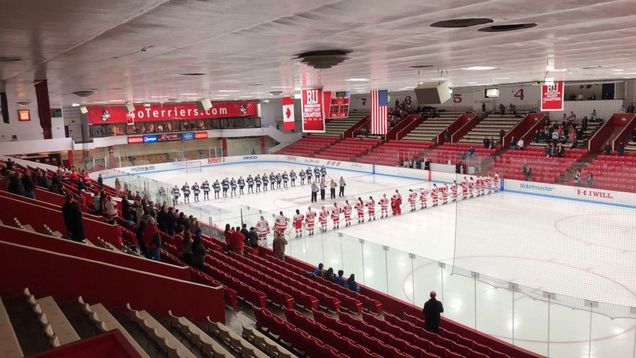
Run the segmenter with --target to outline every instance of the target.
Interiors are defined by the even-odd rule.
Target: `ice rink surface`
[[[436,288],[446,307],[446,316],[526,348],[555,357],[634,357],[636,312],[629,312],[629,306],[636,307],[636,209],[502,192],[481,197],[409,213],[407,208],[401,216],[369,222],[308,237],[290,239],[286,253],[311,263],[324,262],[326,266],[355,273],[358,281],[417,305],[423,304],[430,290]],[[180,205],[179,209],[220,226],[239,224],[241,219],[253,226],[261,213],[272,223],[272,213],[282,211],[290,218],[298,208],[304,214],[310,204],[310,186],[300,186],[297,179],[296,187],[209,201]],[[366,200],[371,194],[377,201],[383,192],[390,196],[397,188],[404,197],[405,208],[408,189],[430,188],[430,182],[399,177],[375,175],[328,168],[328,178],[346,179],[346,197],[352,204],[359,196]],[[218,179],[303,169],[307,166],[279,163],[251,163],[214,166],[188,173],[182,170],[151,173],[144,175],[173,186]],[[494,287],[508,282],[522,286],[519,292]],[[327,199],[310,206],[318,211],[322,205],[332,206],[334,201]],[[557,298],[552,302],[542,292],[554,292]],[[586,307],[584,299],[601,302]],[[471,279],[471,272],[480,273]],[[597,310],[604,314],[590,314]]]

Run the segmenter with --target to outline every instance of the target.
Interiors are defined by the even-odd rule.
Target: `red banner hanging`
[[[284,130],[294,130],[295,126],[294,106],[294,102],[293,97],[283,97],[282,100],[283,127]]]
[[[548,84],[542,84],[541,89],[541,111],[564,111],[564,82],[555,82]]]
[[[302,131],[306,133],[318,132],[323,134],[325,131],[325,122],[323,114],[323,98],[322,89],[308,89],[306,90],[302,90]]]
[[[231,102],[213,102],[213,107],[207,110],[199,109],[195,103],[161,104],[157,104],[147,107],[143,105],[134,105],[134,112],[127,114],[125,106],[96,106],[88,108],[88,121],[90,125],[103,124],[121,124],[125,123],[132,124],[138,122],[148,122],[168,120],[188,120],[257,116],[257,106],[255,101],[233,101]]]

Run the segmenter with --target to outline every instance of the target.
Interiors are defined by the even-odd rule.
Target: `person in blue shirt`
[[[347,285],[350,290],[355,292],[359,292],[359,287],[356,281],[355,280],[355,275],[353,274],[351,274],[347,280]]]
[[[343,287],[346,285],[347,281],[344,277],[344,272],[343,270],[339,270],[337,274],[339,274],[338,275],[335,280],[335,283]]]
[[[317,276],[322,276],[324,267],[323,263],[319,263],[317,268],[314,270],[313,274]]]

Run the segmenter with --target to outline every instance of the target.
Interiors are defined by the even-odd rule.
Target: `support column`
[[[43,139],[52,139],[52,129],[50,107],[49,95],[47,82],[48,81],[45,80],[35,83],[35,89],[37,100],[37,105],[40,124],[42,128],[43,132]]]

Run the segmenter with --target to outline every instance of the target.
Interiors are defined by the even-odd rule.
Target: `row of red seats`
[[[307,332],[311,332],[313,336],[325,342],[327,342],[339,351],[344,353],[351,357],[376,358],[380,358],[382,357],[352,340],[352,339],[342,335],[343,332],[339,332],[332,330],[317,322],[312,320],[298,312],[294,310],[284,309],[286,320],[297,327]]]
[[[319,158],[343,160],[349,160],[360,155],[381,143],[381,139],[345,139],[317,153],[315,157]]]
[[[361,313],[359,306],[360,301],[364,308],[372,312],[380,314],[383,312],[382,304],[378,301],[365,295],[352,291],[347,288],[340,286],[321,277],[311,275],[316,280],[313,280],[304,276],[307,271],[305,268],[296,265],[293,259],[283,261],[275,257],[270,249],[263,248],[259,248],[259,252],[263,255],[258,257],[263,262],[274,266],[284,271],[283,272],[296,278],[305,277],[306,281],[318,284],[319,288],[328,292],[339,299],[346,308],[353,312]]]
[[[278,154],[299,155],[306,156],[310,156],[327,147],[336,143],[340,139],[335,136],[312,136],[314,135],[304,137],[297,141],[287,146],[278,152]]]
[[[245,283],[232,275],[225,272],[208,264],[205,264],[203,272],[211,276],[220,282],[225,286],[228,286],[236,290],[238,296],[256,307],[267,308],[267,295],[262,291]]]
[[[345,295],[343,295],[336,291],[327,289],[323,287],[315,287],[312,282],[306,282],[306,276],[298,275],[293,272],[288,270],[284,267],[271,262],[262,263],[258,260],[258,256],[251,255],[249,256],[240,256],[241,260],[246,262],[253,266],[273,275],[282,275],[288,279],[296,286],[301,288],[307,292],[313,294],[319,301],[321,305],[333,311],[338,311],[341,306],[344,306],[348,309],[357,313],[361,313],[361,302]]]
[[[378,353],[382,356],[388,358],[397,358],[412,357],[412,356],[400,350],[404,345],[398,347],[390,345],[389,343],[371,335],[369,333],[356,328],[322,312],[318,311],[313,311],[313,316],[315,321],[334,331],[338,332],[347,337],[351,337],[352,339]]]
[[[610,155],[601,154],[594,159],[582,172],[583,180],[587,177],[588,173],[592,173],[593,177],[593,187],[603,189],[630,192],[636,192],[636,155],[619,156],[610,154]]]
[[[296,327],[292,324],[271,313],[269,310],[256,307],[252,308],[257,321],[257,328],[271,332],[277,335],[283,340],[291,344],[292,346],[305,352],[307,356],[313,357],[338,358],[345,358],[349,356],[338,351],[327,343],[320,340],[307,332]]]

